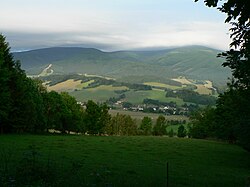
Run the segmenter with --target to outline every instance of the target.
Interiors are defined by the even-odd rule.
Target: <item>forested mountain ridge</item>
[[[22,62],[22,68],[26,70],[27,74],[38,74],[50,64],[52,64],[54,73],[58,74],[79,73],[95,74],[117,78],[121,78],[125,80],[129,77],[144,77],[167,78],[172,78],[182,76],[189,78],[201,80],[210,80],[219,83],[226,82],[228,76],[230,78],[230,71],[221,66],[223,60],[216,57],[220,51],[202,46],[187,46],[185,47],[179,47],[162,50],[148,51],[128,51],[106,52],[91,48],[65,47],[60,47],[41,49],[23,52],[13,53],[14,57]]]

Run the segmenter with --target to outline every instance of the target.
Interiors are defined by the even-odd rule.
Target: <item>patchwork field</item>
[[[246,181],[250,173],[250,153],[235,145],[230,145],[222,142],[218,142],[203,140],[183,139],[163,137],[109,137],[87,136],[66,136],[52,135],[48,136],[20,135],[0,135],[0,186],[11,184],[11,186],[116,186],[166,186],[167,181],[171,187],[198,186],[217,187],[228,186],[226,187],[246,186]],[[167,162],[169,165],[169,182],[167,179]]]
[[[206,86],[202,84],[198,84],[196,85],[197,89],[194,90],[200,94],[202,94],[207,95],[212,94],[212,90],[206,87]]]
[[[50,86],[47,88],[49,92],[50,91],[52,90],[60,92],[65,91],[72,91],[78,88],[79,85],[81,85],[81,80],[75,81],[77,80],[70,79],[69,80],[62,82],[52,86]]]
[[[197,89],[193,90],[199,93],[200,94],[208,95],[212,94],[213,84],[211,81],[207,80],[202,83],[198,83],[194,80],[188,79],[184,77],[178,77],[180,78],[172,79],[172,80],[182,83],[184,85],[193,85],[197,87]]]
[[[122,99],[125,101],[131,103],[135,105],[139,105],[143,104],[143,99],[150,99],[157,100],[161,102],[175,102],[179,106],[183,105],[184,103],[183,99],[176,97],[166,97],[166,89],[175,90],[186,88],[198,92],[199,94],[210,95],[215,94],[211,91],[214,90],[212,81],[197,81],[181,77],[172,80],[180,83],[171,85],[166,83],[156,82],[145,82],[142,84],[152,87],[152,90],[148,89],[136,89],[136,84],[133,85],[121,82],[117,82],[109,78],[105,78],[97,76],[90,79],[88,78],[93,76],[91,75],[85,76],[77,74],[79,75],[73,75],[66,77],[66,82],[63,76],[59,79],[54,78],[54,82],[58,82],[57,84],[49,86],[53,81],[45,79],[46,84],[49,91],[54,90],[60,92],[64,91],[68,92],[73,96],[79,101],[85,102],[89,100],[93,100],[96,102],[106,102],[110,98],[114,97],[119,98],[121,94],[125,94],[125,98]],[[119,86],[113,86],[115,85],[121,85]],[[61,83],[60,79],[63,80]]]

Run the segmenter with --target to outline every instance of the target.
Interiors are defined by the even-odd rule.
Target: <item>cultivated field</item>
[[[69,93],[73,96],[79,101],[84,101],[93,100],[96,102],[105,102],[111,97],[116,97],[119,95],[115,93],[115,91],[120,90],[125,90],[129,89],[125,86],[113,87],[115,86],[109,85],[102,85],[97,87],[86,89],[80,90],[73,92]]]
[[[230,145],[226,143],[203,140],[183,139],[163,137],[109,137],[87,136],[64,136],[54,135],[48,136],[36,135],[1,135],[0,138],[0,186],[21,186],[17,183],[23,184],[23,186],[166,186],[167,182],[167,163],[169,163],[169,186],[174,187],[194,186],[197,187],[220,187],[224,186],[231,187],[246,186],[246,181],[250,174],[250,153],[235,145]]]
[[[143,118],[144,117],[146,116],[151,118],[154,123],[156,122],[156,119],[162,114],[147,113],[131,111],[121,110],[115,110],[111,109],[113,110],[109,110],[109,113],[113,116],[117,114],[117,113],[122,114],[129,115],[134,119],[136,119],[139,124]],[[175,120],[181,121],[185,120],[188,121],[189,119],[188,117],[179,115],[170,115],[168,116],[164,115],[164,116],[168,121]]]
[[[179,98],[166,97],[166,92],[164,90],[158,89],[151,89],[153,90],[143,91],[132,91],[134,90],[125,93],[126,95],[126,96],[125,100],[134,104],[142,104],[144,99],[148,98],[151,99],[158,100],[162,102],[176,102],[177,105],[181,105],[184,104],[183,100]]]
[[[180,78],[172,79],[172,80],[182,83],[184,85],[193,85],[197,87],[198,88],[193,91],[199,92],[197,93],[207,95],[212,94],[211,88],[212,90],[213,86],[212,82],[208,80],[201,84],[202,83],[196,83],[196,81],[195,80],[187,79],[184,77],[178,77]]]
[[[78,86],[81,85],[81,80],[75,81],[77,80],[70,79],[69,80],[62,82],[52,86],[50,86],[47,88],[49,92],[50,91],[53,90],[58,92],[67,91],[72,91],[76,89],[77,89]]]

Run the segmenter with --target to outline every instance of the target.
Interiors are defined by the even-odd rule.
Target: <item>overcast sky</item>
[[[224,24],[225,16],[217,10],[213,8],[209,8],[204,5],[202,0],[198,3],[194,3],[193,0],[0,0],[0,33],[5,35],[13,50],[25,50],[48,47],[61,46],[69,46],[92,47],[107,51],[136,49],[143,48],[165,48],[171,46],[196,45],[203,45],[223,50],[227,49],[229,44],[228,25]]]

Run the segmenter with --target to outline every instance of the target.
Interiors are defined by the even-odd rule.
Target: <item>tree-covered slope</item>
[[[14,53],[15,58],[21,60],[22,66],[27,72],[29,74],[39,74],[44,68],[50,64],[53,66],[54,73],[66,74],[71,73],[81,73],[94,74],[115,77],[113,78],[137,77],[151,77],[155,76],[159,78],[171,78],[179,76],[185,76],[189,78],[206,80],[207,79],[217,82],[226,81],[227,77],[230,76],[230,72],[221,66],[223,60],[216,58],[217,54],[221,51],[201,46],[185,46],[187,47],[170,48],[172,49],[149,51],[129,51],[103,52],[97,49],[83,48],[67,48],[65,47],[41,49],[25,52]]]

